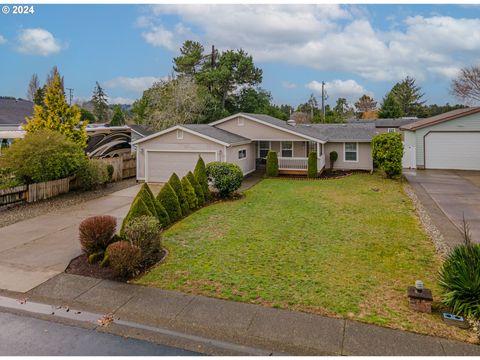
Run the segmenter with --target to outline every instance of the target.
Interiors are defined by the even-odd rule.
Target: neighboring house
[[[21,127],[21,125],[25,120],[25,118],[31,116],[33,113],[33,103],[29,101],[20,99],[8,99],[0,98],[0,154],[3,147],[8,147],[16,138],[23,138],[24,132]]]
[[[133,143],[141,139],[154,133],[155,131],[151,130],[147,125],[140,125],[136,124],[134,125],[128,125],[131,130],[131,143]],[[136,152],[136,146],[132,144],[131,145],[131,152],[134,153]]]
[[[423,119],[401,127],[404,132],[405,140],[405,150],[403,163],[404,167],[424,169],[448,169],[471,170],[480,170],[480,107],[458,109],[428,118]]]
[[[297,124],[293,121],[285,121],[266,115],[241,113],[207,124],[177,125],[145,137],[132,143],[137,147],[137,179],[149,182],[166,182],[173,172],[182,177],[194,167],[200,154],[206,163],[214,161],[233,162],[241,167],[245,175],[265,166],[265,160],[269,150],[277,151],[280,173],[306,174],[307,170],[308,154],[314,150],[317,154],[317,163],[319,172],[329,165],[329,152],[336,150],[339,158],[334,164],[336,169],[349,169],[372,170],[371,140],[375,133],[374,124]]]

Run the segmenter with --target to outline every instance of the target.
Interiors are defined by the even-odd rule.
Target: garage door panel
[[[480,132],[433,132],[425,135],[425,167],[429,169],[447,169],[470,170],[480,170]]]
[[[167,182],[174,171],[180,178],[187,174],[189,171],[193,171],[199,156],[200,155],[206,163],[215,161],[215,153],[193,152],[159,152],[149,151],[146,160],[146,167],[147,171],[146,178],[147,182]]]

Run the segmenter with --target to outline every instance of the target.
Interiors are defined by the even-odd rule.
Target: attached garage
[[[480,132],[430,132],[425,137],[425,168],[430,169],[447,169],[470,170],[480,170]]]
[[[424,119],[401,127],[405,132],[405,149],[414,149],[415,160],[408,163],[414,165],[405,167],[415,167],[421,169],[441,169],[464,170],[480,170],[480,107],[475,107],[471,108],[464,108],[455,110],[429,118]],[[404,158],[404,166],[406,165],[405,156]]]
[[[237,162],[244,170],[245,160],[229,156],[232,151],[238,148],[245,149],[251,149],[251,140],[224,130],[207,125],[195,124],[188,125],[178,125],[160,132],[153,134],[132,143],[137,148],[137,180],[156,183],[166,182],[174,172],[181,178],[189,172],[193,171],[200,155],[206,164],[215,161],[226,161]],[[247,155],[254,159],[252,151],[246,150]]]
[[[206,163],[216,161],[217,152],[213,150],[208,152],[191,150],[190,151],[148,150],[147,149],[145,159],[146,166],[145,175],[145,182],[156,182],[160,183],[168,181],[172,173],[175,172],[180,178],[187,174],[188,172],[193,170],[200,155],[205,162]]]

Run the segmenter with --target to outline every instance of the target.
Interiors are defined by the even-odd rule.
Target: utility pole
[[[73,93],[74,89],[72,88],[66,88],[67,91],[69,91],[69,103],[70,107],[72,105]]]
[[[325,83],[326,82],[322,81],[322,98],[321,102],[322,112],[322,119],[324,123],[325,121]]]

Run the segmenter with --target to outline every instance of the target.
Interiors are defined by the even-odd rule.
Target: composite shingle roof
[[[147,136],[152,134],[156,132],[145,125],[140,125],[136,124],[134,125],[129,125],[130,128],[134,131],[142,135],[143,136]]]
[[[33,103],[29,101],[20,99],[10,99],[0,98],[0,125],[19,125],[24,122],[26,117],[32,116],[33,112]]]
[[[227,131],[207,124],[183,124],[182,127],[189,129],[198,133],[220,141],[226,143],[230,144],[234,144],[246,142],[250,141],[250,139],[244,137]]]
[[[480,107],[471,107],[469,108],[464,108],[458,109],[451,111],[438,115],[420,120],[401,127],[401,129],[411,130],[415,130],[447,121],[474,114],[479,113],[480,111]]]

